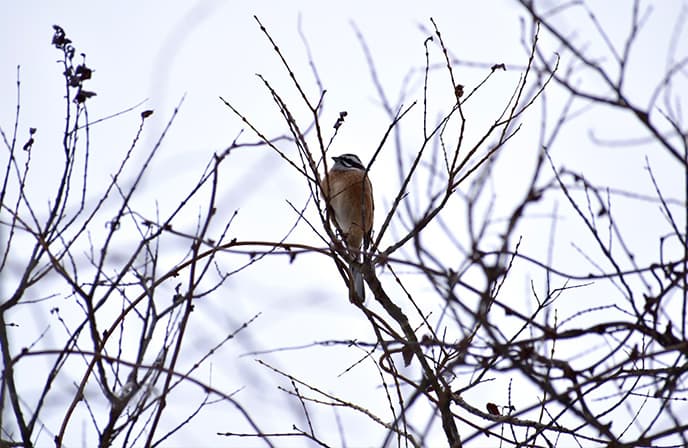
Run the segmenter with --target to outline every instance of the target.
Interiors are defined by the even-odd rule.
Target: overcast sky
[[[36,149],[50,161],[50,151],[58,151],[64,116],[64,88],[58,51],[50,45],[54,23],[61,26],[95,72],[87,87],[98,95],[88,101],[89,117],[93,122],[144,102],[137,109],[92,127],[93,172],[106,177],[135,134],[141,110],[155,110],[142,139],[147,147],[153,145],[183,97],[183,105],[164,143],[153,176],[145,179],[149,196],[136,199],[144,206],[168,210],[179,202],[177,191],[187,191],[214,153],[224,150],[243,129],[242,142],[257,139],[218,98],[223,96],[272,137],[286,132],[282,119],[257,73],[264,75],[290,102],[298,99],[279,61],[253,16],[258,16],[314,99],[318,95],[303,39],[307,42],[326,93],[323,119],[329,133],[340,111],[349,112],[331,153],[357,152],[365,161],[371,156],[390,121],[382,108],[355,30],[359,29],[373,55],[381,82],[395,108],[406,78],[412,80],[405,104],[421,99],[420,79],[425,58],[424,39],[431,34],[430,17],[434,18],[452,54],[468,64],[457,68],[458,80],[470,90],[484,77],[491,64],[505,62],[507,69],[492,82],[470,118],[486,124],[505,107],[528,59],[521,12],[514,1],[294,1],[124,1],[114,2],[72,1],[8,1],[0,13],[0,125],[5,132],[11,131],[15,115],[17,69],[20,65],[21,99],[20,141],[28,137],[28,127],[38,127]],[[228,289],[235,295],[230,315],[217,317],[228,309],[216,300],[200,311],[203,327],[191,340],[203,350],[254,313],[265,313],[256,326],[262,336],[243,343],[257,350],[330,339],[371,336],[367,324],[346,301],[346,291],[333,266],[316,257],[307,257],[292,266],[285,260],[266,260],[265,267],[236,277],[245,283]],[[239,209],[235,232],[242,239],[278,239],[297,219],[285,200],[304,206],[308,190],[298,174],[266,148],[237,152],[224,169],[220,193],[226,219]],[[605,116],[603,111],[594,111],[580,119],[580,125],[554,157],[572,167],[585,168],[592,178],[610,180],[620,187],[652,192],[652,185],[629,176],[617,165],[618,154],[606,156],[590,145],[590,130]],[[665,47],[681,2],[672,0],[655,9],[633,60],[637,75],[628,81],[640,102],[648,100],[643,86],[656,83],[666,62],[652,49]],[[536,139],[540,117],[536,113],[504,156],[505,165],[494,184],[502,199],[522,193],[518,179],[521,167],[529,165],[535,152],[527,151]],[[384,210],[398,189],[393,153],[384,152],[371,172],[379,210]],[[601,2],[595,11],[608,34],[620,44],[628,28],[629,13],[616,2]],[[232,373],[216,372],[214,380],[231,390],[244,387],[256,368],[253,357],[227,358],[239,365]],[[318,378],[330,387],[349,390],[358,384],[354,373],[342,379],[336,376],[356,359],[350,355]],[[54,166],[45,162],[35,167],[34,191],[50,192]],[[284,362],[288,371],[304,373],[313,362],[311,353],[291,352]],[[564,30],[593,29],[582,15],[559,17],[558,22]],[[252,390],[250,385],[244,394],[251,400],[279,401],[276,390]],[[433,99],[438,110],[454,101],[447,87]],[[680,185],[670,174],[659,179],[663,187],[678,194]],[[302,241],[317,243],[318,239],[306,225],[294,235]],[[609,120],[606,136],[617,135],[625,120]],[[632,172],[642,172],[644,158],[626,159]],[[543,37],[541,50],[553,56],[558,49]],[[665,158],[650,152],[651,160],[661,171]],[[196,208],[187,220],[188,231],[194,231]],[[194,440],[187,432],[178,436],[180,445]],[[222,423],[213,423],[207,434],[223,431]],[[281,417],[297,419],[289,412],[282,410]],[[441,54],[436,50],[432,60],[439,63]],[[227,442],[210,438],[207,445]],[[597,163],[589,163],[594,152]]]

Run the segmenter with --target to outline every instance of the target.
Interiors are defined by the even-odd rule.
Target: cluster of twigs
[[[194,409],[187,410],[189,421],[213,401],[226,401],[241,409],[229,394],[197,379],[195,374],[216,351],[252,322],[252,318],[230,332],[207,353],[195,353],[193,363],[179,361],[195,300],[219,288],[232,273],[216,269],[217,246],[224,244],[231,218],[217,236],[209,230],[216,213],[215,203],[219,166],[236,145],[213,157],[195,185],[167,215],[137,212],[134,203],[145,175],[150,175],[152,162],[178,112],[178,106],[150,150],[140,148],[145,125],[153,110],[141,111],[139,126],[108,180],[92,179],[90,125],[86,100],[96,95],[82,88],[94,71],[84,63],[74,64],[75,47],[62,28],[56,25],[52,43],[62,54],[66,112],[62,167],[57,166],[48,212],[43,212],[44,198],[32,198],[31,182],[43,175],[43,186],[54,179],[39,172],[31,156],[36,129],[30,128],[31,139],[17,152],[21,118],[19,102],[20,84],[18,75],[16,120],[11,135],[1,132],[8,155],[2,191],[2,248],[3,294],[0,309],[0,345],[3,361],[0,420],[2,446],[43,446],[50,438],[57,447],[82,429],[73,422],[92,421],[94,432],[88,431],[89,445],[110,446],[117,440],[120,446],[157,446],[185,425],[161,428],[160,421],[172,393],[188,384],[204,397]],[[195,198],[206,204],[194,234],[187,234],[172,225]],[[61,326],[66,337],[54,339],[49,325],[35,340],[26,340],[34,324],[45,320],[48,311]],[[160,250],[166,242],[187,247],[185,254],[170,265],[170,254]],[[60,297],[65,285],[72,292]]]

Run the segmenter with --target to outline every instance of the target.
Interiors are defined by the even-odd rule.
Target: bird
[[[346,153],[332,158],[335,162],[321,182],[322,191],[329,210],[328,215],[340,232],[352,257],[350,268],[354,288],[350,293],[350,299],[363,302],[364,297],[364,289],[363,278],[358,263],[361,246],[364,240],[369,238],[373,223],[374,206],[372,186],[366,170],[358,156],[354,154]]]

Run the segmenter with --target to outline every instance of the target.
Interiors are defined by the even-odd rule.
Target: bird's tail
[[[354,303],[363,303],[365,299],[365,294],[364,281],[363,276],[361,270],[361,265],[355,261],[350,264],[350,270],[352,277],[352,288],[350,288],[350,300]]]

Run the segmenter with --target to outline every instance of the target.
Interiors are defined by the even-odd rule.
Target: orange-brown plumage
[[[372,229],[374,208],[371,183],[364,169],[356,156],[347,154],[342,156],[334,158],[336,162],[322,182],[322,190],[326,201],[330,209],[330,217],[334,219],[338,228],[342,233],[349,249],[354,252],[360,250],[364,236],[368,235]]]

